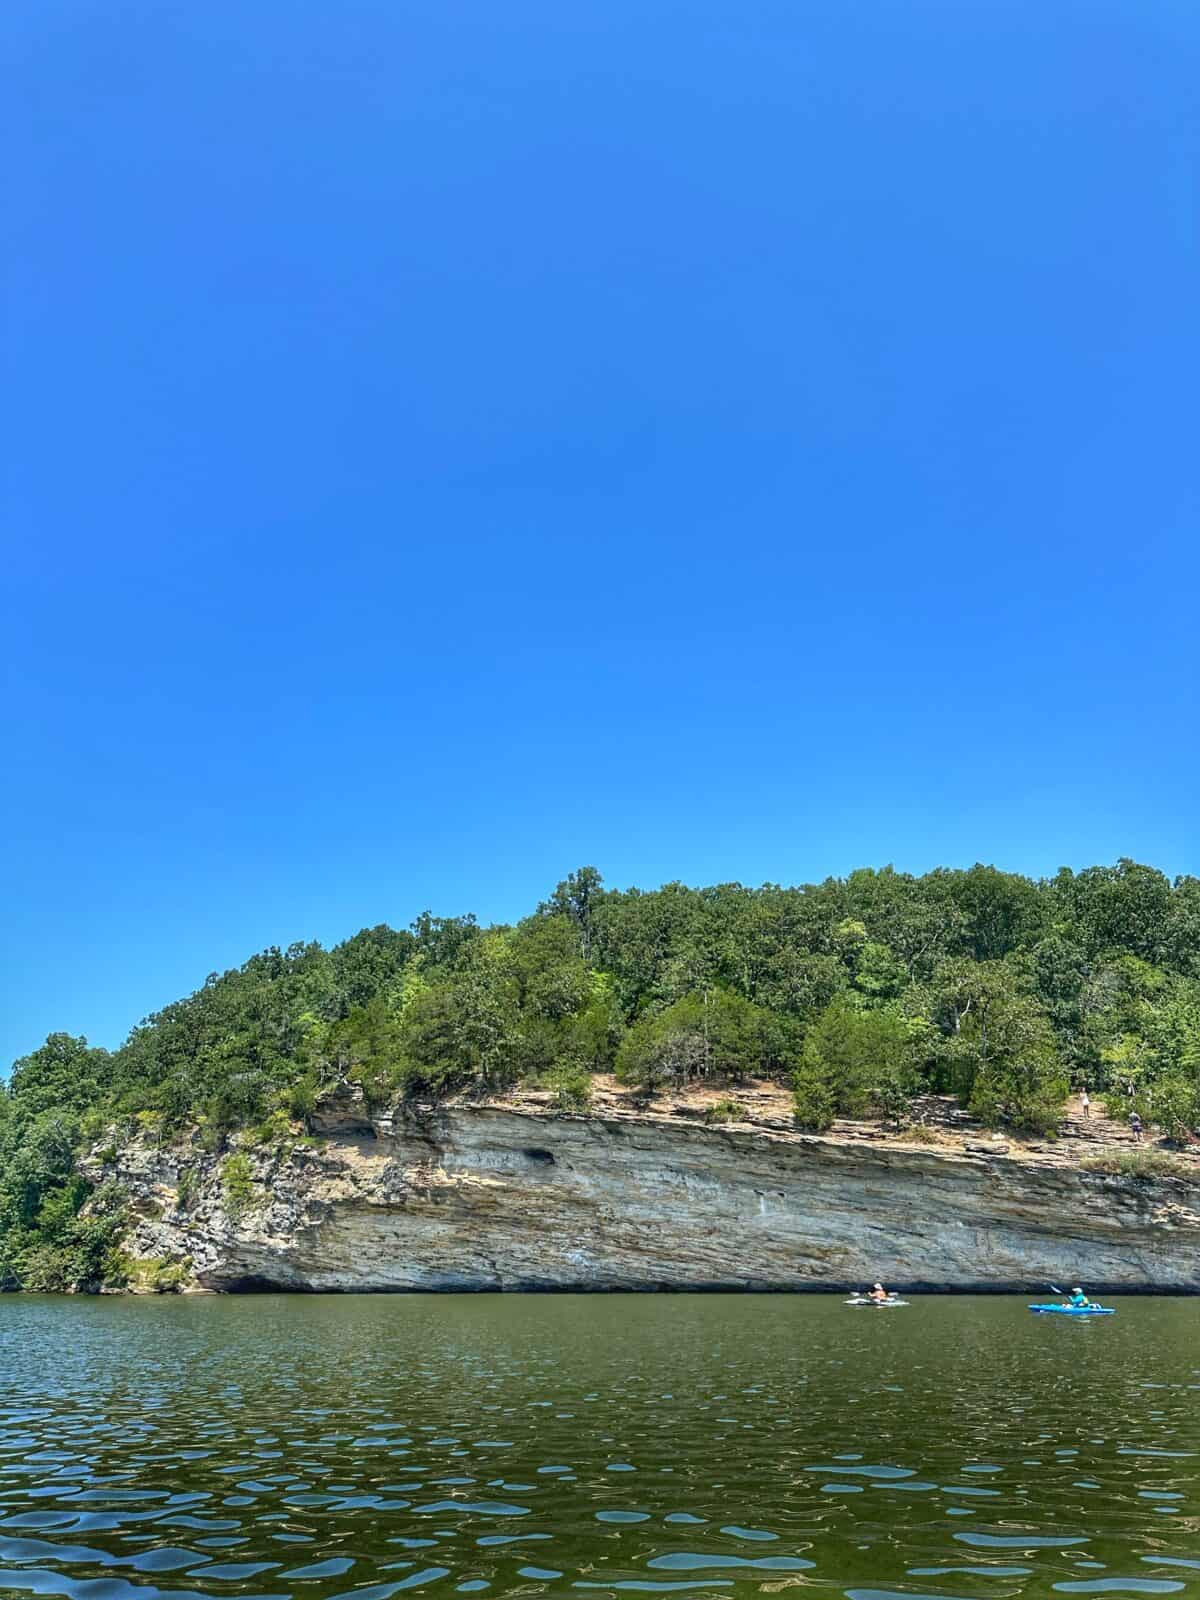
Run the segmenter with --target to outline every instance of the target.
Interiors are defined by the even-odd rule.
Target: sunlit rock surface
[[[1190,1180],[1115,1178],[1084,1170],[1053,1154],[1012,1156],[1005,1145],[939,1152],[894,1142],[816,1137],[758,1126],[709,1127],[674,1115],[566,1115],[530,1109],[462,1105],[372,1122],[357,1107],[346,1107],[342,1131],[315,1145],[246,1151],[255,1177],[251,1202],[229,1209],[217,1157],[130,1146],[119,1153],[115,1174],[131,1194],[139,1218],[127,1247],[139,1258],[189,1263],[193,1286],[216,1290],[276,1288],[319,1291],[430,1290],[830,1289],[880,1278],[899,1287],[1040,1290],[1068,1279],[1098,1289],[1200,1290],[1200,1185]],[[175,1204],[182,1161],[194,1170],[194,1195],[187,1211]]]

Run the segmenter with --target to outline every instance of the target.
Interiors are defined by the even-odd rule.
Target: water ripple
[[[572,1589],[634,1594],[775,1591],[803,1583],[859,1600],[924,1600],[922,1580],[935,1579],[936,1600],[1200,1592],[1200,1457],[1194,1303],[1143,1302],[1063,1361],[1060,1339],[1005,1299],[921,1301],[900,1319],[852,1319],[823,1299],[659,1298],[414,1298],[107,1301],[5,1299],[0,1324],[0,1593],[82,1600],[384,1600],[403,1594],[556,1597]]]

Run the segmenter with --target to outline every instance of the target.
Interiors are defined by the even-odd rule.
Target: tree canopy
[[[141,1022],[114,1052],[59,1033],[16,1063],[0,1096],[0,1277],[6,1282],[57,1282],[46,1248],[70,1260],[57,1277],[95,1271],[103,1243],[71,1152],[110,1123],[137,1120],[164,1136],[189,1128],[216,1149],[233,1129],[306,1122],[323,1088],[347,1079],[372,1103],[544,1081],[569,1105],[586,1104],[590,1074],[611,1070],[646,1097],[700,1080],[769,1075],[794,1085],[799,1123],[821,1129],[840,1113],[898,1116],[920,1091],[952,1092],[987,1123],[1019,1130],[1052,1130],[1071,1082],[1102,1092],[1120,1089],[1176,1136],[1200,1122],[1200,881],[1125,860],[1037,881],[982,865],[912,876],[886,866],[802,887],[668,884],[654,891],[607,889],[594,866],[574,871],[523,921],[499,927],[425,912],[405,931],[377,925],[328,950],[313,942],[265,950]]]

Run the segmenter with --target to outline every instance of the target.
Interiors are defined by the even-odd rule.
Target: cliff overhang
[[[889,1137],[810,1136],[784,1126],[708,1125],[672,1112],[561,1113],[542,1105],[462,1104],[400,1108],[376,1119],[358,1104],[325,1110],[323,1139],[242,1148],[250,1183],[231,1193],[225,1157],[131,1141],[102,1172],[127,1189],[134,1218],[126,1248],[134,1261],[172,1264],[191,1289],[227,1292],[270,1289],[313,1292],[462,1291],[835,1290],[877,1279],[915,1291],[1044,1291],[1048,1283],[1085,1282],[1094,1292],[1200,1292],[1200,1180],[1192,1174],[1143,1178],[1093,1171],[1045,1147],[1033,1151],[986,1140],[943,1148]]]

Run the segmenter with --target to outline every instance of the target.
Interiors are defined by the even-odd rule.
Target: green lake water
[[[860,1600],[909,1595],[991,1600],[1020,1595],[1200,1594],[1200,1300],[1117,1299],[1118,1316],[1092,1323],[1031,1316],[1016,1297],[931,1297],[891,1311],[847,1309],[835,1296],[298,1297],[68,1300],[0,1297],[0,1594],[120,1600],[175,1596],[473,1595],[770,1594],[803,1587]]]

